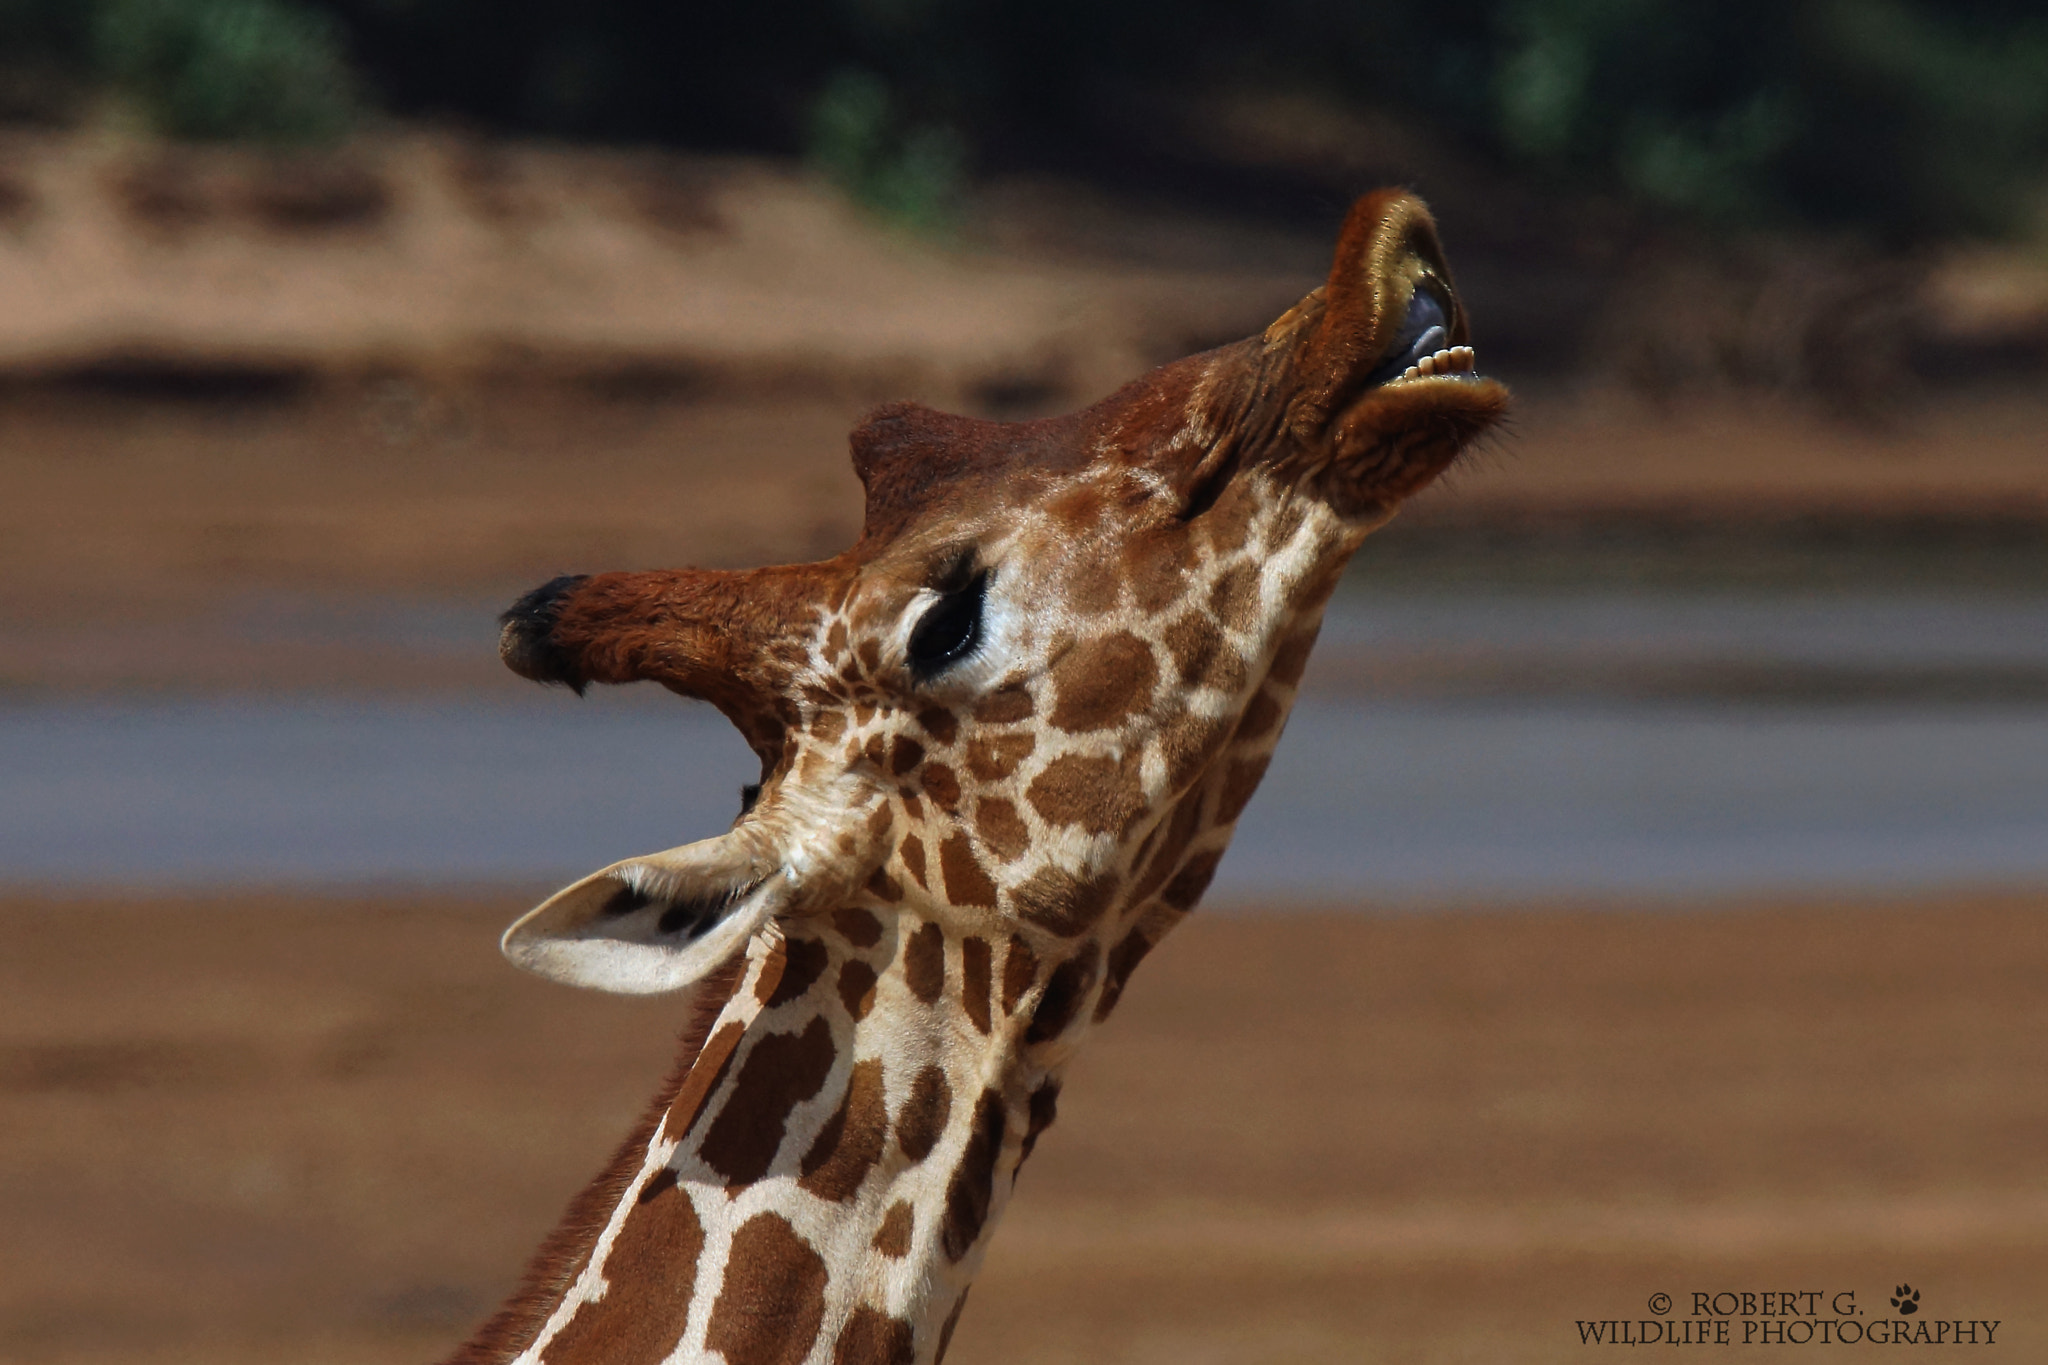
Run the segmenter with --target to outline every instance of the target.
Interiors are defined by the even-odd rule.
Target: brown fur
[[[706,1348],[721,1353],[728,1365],[799,1365],[816,1339],[825,1308],[824,1293],[830,1274],[825,1262],[781,1214],[770,1212],[755,1215],[737,1229],[732,1241],[727,1269],[707,1327]]]
[[[560,1222],[542,1243],[512,1297],[462,1346],[445,1360],[445,1365],[503,1365],[529,1346],[581,1271],[599,1235],[640,1168],[648,1143],[677,1097],[706,1042],[721,1009],[738,986],[745,970],[745,959],[738,959],[708,979],[681,1038],[676,1060],[651,1103],[597,1177],[574,1198]]]
[[[794,1107],[818,1094],[831,1070],[835,1055],[830,1027],[822,1017],[814,1016],[801,1032],[769,1033],[755,1041],[730,1088],[730,1094],[697,1149],[698,1158],[737,1187],[758,1181],[772,1166]]]

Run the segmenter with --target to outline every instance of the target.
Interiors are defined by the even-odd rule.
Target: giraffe
[[[718,707],[761,760],[727,834],[602,868],[513,923],[502,943],[512,962],[562,982],[622,993],[682,992],[694,1002],[677,1065],[639,1125],[541,1250],[522,1289],[450,1364],[725,1361],[727,1365],[928,1365],[941,1359],[1021,1166],[1055,1115],[1062,1074],[1092,1026],[1110,1014],[1136,965],[1201,897],[1280,736],[1330,592],[1357,545],[1507,411],[1506,389],[1476,372],[1465,320],[1426,207],[1407,193],[1381,190],[1352,207],[1327,281],[1258,336],[1163,367],[1078,414],[1011,425],[900,404],[882,407],[850,436],[866,517],[854,548],[822,563],[731,572],[692,570],[556,578],[505,614],[500,654],[519,675],[576,689],[648,679]]]

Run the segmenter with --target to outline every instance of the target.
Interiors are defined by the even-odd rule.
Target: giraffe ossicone
[[[1079,414],[1008,425],[893,404],[852,433],[866,519],[856,546],[824,563],[735,572],[614,573],[554,580],[506,613],[501,654],[523,676],[571,687],[648,680],[717,705],[761,760],[760,784],[727,834],[607,867],[551,898],[507,930],[504,951],[518,964],[570,984],[635,993],[688,990],[697,1000],[678,1066],[646,1118],[543,1249],[521,1291],[455,1361],[926,1364],[940,1359],[1021,1164],[1054,1116],[1061,1073],[1087,1029],[1111,1013],[1134,967],[1201,897],[1282,730],[1329,595],[1356,546],[1506,412],[1507,391],[1477,373],[1466,320],[1425,207],[1389,190],[1361,199],[1346,220],[1329,280],[1259,336],[1163,367]]]

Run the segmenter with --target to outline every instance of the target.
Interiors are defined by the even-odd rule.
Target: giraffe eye
[[[923,614],[911,631],[907,647],[908,663],[913,674],[920,682],[929,679],[972,652],[980,642],[983,607],[990,574],[985,569],[964,585],[944,594]]]

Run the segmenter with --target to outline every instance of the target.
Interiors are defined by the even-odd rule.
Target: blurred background
[[[493,935],[553,883],[724,827],[752,762],[715,712],[631,691],[576,700],[518,683],[495,662],[496,611],[556,572],[823,557],[859,530],[844,432],[880,400],[1023,418],[1090,403],[1152,365],[1259,330],[1321,279],[1343,210],[1364,189],[1406,183],[1434,206],[1487,369],[1517,391],[1516,422],[1368,543],[1334,605],[1289,734],[1209,898],[1083,1060],[956,1342],[955,1360],[1573,1359],[1579,1319],[1637,1315],[1652,1291],[1936,1285],[1930,1315],[2008,1319],[2016,1341],[2048,1339],[2048,932],[2048,13],[2026,0],[1479,0],[1466,6],[833,0],[741,6],[403,0],[0,0],[0,981],[0,1360],[428,1360],[485,1313],[661,1073],[674,1013],[511,979]]]

